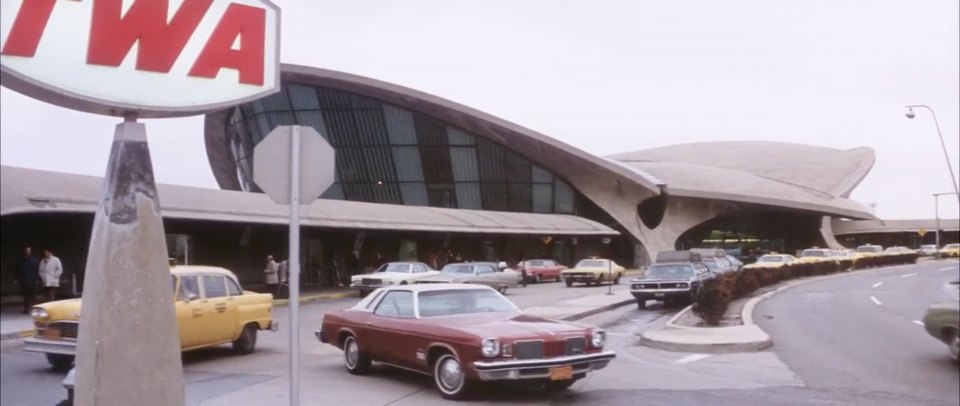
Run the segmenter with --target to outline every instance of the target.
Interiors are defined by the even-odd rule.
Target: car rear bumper
[[[594,275],[560,275],[565,281],[568,280],[575,282],[592,282],[601,280],[600,276]]]
[[[550,378],[550,368],[571,366],[573,376],[604,368],[617,356],[612,350],[599,353],[557,357],[544,359],[493,361],[477,361],[473,363],[473,367],[480,379],[484,381],[539,379]]]
[[[270,321],[268,329],[272,332],[277,332],[279,328],[279,323],[276,321]]]
[[[32,337],[24,340],[24,346],[23,350],[26,352],[30,352],[67,355],[76,355],[76,342],[68,340],[55,340],[39,337]]]

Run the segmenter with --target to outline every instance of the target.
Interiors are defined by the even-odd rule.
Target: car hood
[[[449,328],[453,328],[482,338],[489,337],[494,337],[502,339],[518,339],[536,337],[547,337],[559,335],[567,335],[585,333],[590,328],[579,324],[548,319],[525,314],[518,314],[512,315],[505,313],[484,313],[472,315],[460,315],[446,316],[433,318],[436,323]]]
[[[443,273],[439,273],[433,276],[420,279],[426,281],[453,281],[462,280],[474,277],[474,274],[463,274]]]
[[[562,271],[564,272],[605,272],[609,271],[607,267],[582,267],[580,268],[569,268]]]
[[[418,278],[425,277],[429,275],[436,275],[440,273],[436,271],[429,271],[425,273],[390,273],[386,272],[357,275],[351,277],[351,281],[359,281],[365,278],[370,278],[384,280],[404,280],[412,278]]]
[[[35,307],[45,309],[48,314],[48,318],[44,321],[48,322],[62,320],[79,320],[81,307],[81,299],[77,298],[75,299],[71,299],[49,302],[35,306]]]

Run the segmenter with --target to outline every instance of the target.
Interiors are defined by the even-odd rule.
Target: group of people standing
[[[288,274],[289,266],[287,260],[277,262],[272,255],[267,255],[266,260],[266,264],[264,269],[265,279],[265,283],[270,291],[278,297],[286,297],[289,293]]]
[[[60,278],[63,273],[63,267],[59,258],[53,255],[52,249],[44,249],[42,258],[38,258],[32,254],[32,247],[26,246],[24,250],[24,255],[18,260],[15,270],[16,281],[19,286],[23,300],[23,309],[22,313],[27,314],[35,303],[38,287],[42,288],[46,301],[56,300],[56,291],[59,287]]]

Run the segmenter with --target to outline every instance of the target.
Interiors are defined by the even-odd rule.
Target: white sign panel
[[[114,115],[136,112],[141,117],[163,117],[199,114],[257,98],[279,91],[279,43],[280,9],[267,0],[1,0],[0,5],[0,62],[3,86],[43,101],[87,112]]]
[[[313,127],[299,126],[278,126],[265,137],[254,149],[253,166],[255,183],[278,204],[290,204],[291,179],[299,178],[299,204],[310,204],[335,182],[335,151],[323,137]],[[294,140],[294,129],[299,129],[298,168],[292,168],[293,161],[291,144]],[[298,175],[294,177],[293,170],[298,170]]]

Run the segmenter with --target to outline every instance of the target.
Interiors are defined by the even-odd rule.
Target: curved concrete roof
[[[922,229],[929,233],[934,233],[937,227],[937,221],[934,219],[909,219],[905,220],[887,220],[883,221],[875,220],[851,221],[847,220],[832,220],[833,234],[838,235],[862,234],[881,233],[912,233],[917,232]],[[960,230],[960,219],[940,219],[940,229],[943,231],[956,231]]]
[[[664,162],[685,163],[727,169],[755,175],[785,184],[827,193],[834,196],[846,197],[867,174],[875,162],[875,152],[870,148],[862,147],[845,150],[800,144],[764,141],[726,141],[683,144],[617,154],[609,157],[624,162]]]
[[[669,195],[742,202],[782,207],[858,219],[875,219],[864,205],[846,198],[855,186],[865,177],[875,160],[874,151],[868,147],[846,150],[787,143],[786,142],[718,142],[686,144],[613,155],[611,158],[642,170],[666,182]]]
[[[301,225],[334,228],[380,230],[417,231],[483,234],[560,235],[620,235],[617,231],[598,223],[576,216],[450,209],[330,200],[319,200],[301,209]],[[102,178],[6,166],[0,168],[0,216],[31,213],[95,213],[100,198]],[[169,185],[158,185],[162,216],[168,218],[231,222],[273,224],[289,224],[289,215],[286,207],[274,203],[264,194]]]

